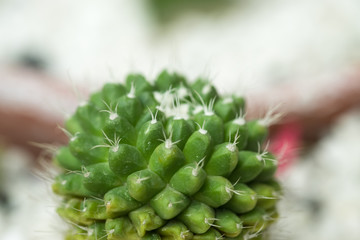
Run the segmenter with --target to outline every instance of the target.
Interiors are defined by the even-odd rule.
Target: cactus
[[[221,96],[207,80],[199,79],[190,84],[183,76],[163,71],[152,85],[143,76],[134,74],[128,76],[125,83],[106,83],[100,91],[92,94],[87,102],[79,106],[76,111],[66,122],[66,130],[70,138],[68,145],[60,148],[54,158],[55,164],[59,167],[60,171],[52,186],[54,192],[62,197],[62,202],[56,212],[72,226],[65,237],[69,240],[98,239],[119,240],[192,239],[196,240],[235,239],[264,239],[264,233],[277,216],[276,205],[281,189],[273,176],[276,170],[276,159],[272,154],[261,148],[266,137],[267,129],[260,121],[248,121],[244,120],[245,104],[244,98],[240,96]]]

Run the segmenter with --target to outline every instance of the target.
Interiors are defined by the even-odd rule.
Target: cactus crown
[[[125,84],[115,83],[106,83],[100,91],[92,94],[87,103],[79,106],[76,111],[66,122],[66,130],[71,137],[68,145],[60,148],[54,158],[61,171],[52,186],[55,193],[62,196],[62,202],[57,211],[71,226],[66,238],[78,240],[89,239],[99,240],[178,239],[212,240],[217,239],[262,239],[264,231],[276,217],[276,210],[275,206],[280,189],[274,178],[276,167],[276,158],[266,150],[261,152],[259,147],[266,138],[268,132],[263,123],[256,120],[245,122],[245,102],[242,96],[220,96],[214,87],[207,80],[199,79],[192,83],[187,82],[183,76],[162,71],[152,86],[142,75],[132,74],[127,77]]]

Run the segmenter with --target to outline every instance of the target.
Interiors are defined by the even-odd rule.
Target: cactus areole
[[[153,83],[149,83],[142,75],[133,74],[128,76],[124,84],[116,83],[106,83],[101,90],[92,94],[86,103],[80,105],[72,116],[66,120],[65,128],[70,138],[68,145],[60,148],[53,159],[60,170],[52,186],[53,191],[62,197],[62,202],[57,209],[58,214],[70,225],[65,239],[71,240],[146,240],[181,240],[185,239],[204,240],[233,239],[245,240],[252,239],[265,239],[265,232],[277,216],[276,203],[281,190],[274,177],[277,165],[275,157],[261,147],[267,135],[267,129],[261,120],[246,121],[244,117],[245,109],[244,97],[233,95],[221,96],[210,82],[203,79],[190,83],[183,76],[163,71]]]

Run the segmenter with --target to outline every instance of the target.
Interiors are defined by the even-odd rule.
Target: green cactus
[[[54,158],[54,163],[59,167],[60,171],[53,184],[53,191],[62,197],[62,203],[56,212],[72,226],[65,238],[71,240],[95,239],[124,240],[192,239],[196,240],[239,239],[264,239],[264,233],[277,215],[276,204],[281,191],[274,177],[276,166],[276,158],[265,150],[253,148],[262,146],[267,134],[267,129],[256,120],[247,122],[244,118],[245,104],[244,98],[237,96],[222,97],[208,81],[199,79],[192,84],[179,74],[173,74],[163,71],[152,86],[143,76],[134,74],[127,77],[126,84],[112,83],[105,84],[101,90],[91,95],[87,103],[79,106],[74,115],[67,120],[65,126],[71,137],[68,146],[61,147]]]

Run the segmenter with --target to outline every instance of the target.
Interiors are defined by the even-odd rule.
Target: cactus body
[[[277,167],[275,157],[267,152],[260,153],[256,146],[261,146],[267,134],[267,130],[258,128],[255,121],[247,122],[242,116],[245,109],[244,98],[237,96],[221,97],[209,82],[199,79],[192,84],[188,83],[183,76],[163,71],[152,86],[142,75],[128,75],[125,85],[111,83],[105,84],[101,90],[91,95],[89,101],[78,108],[74,115],[67,120],[66,128],[72,135],[68,146],[61,147],[54,159],[55,164],[60,167],[61,172],[55,179],[52,190],[63,197],[63,202],[58,209],[59,215],[72,225],[65,239],[151,240],[172,239],[216,240],[221,239],[263,239],[263,233],[273,221],[276,215],[276,204],[280,190],[274,176]]]

